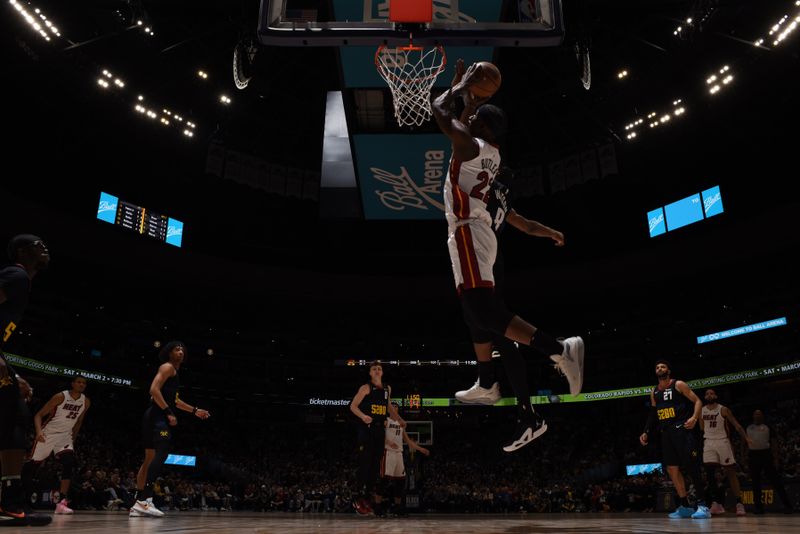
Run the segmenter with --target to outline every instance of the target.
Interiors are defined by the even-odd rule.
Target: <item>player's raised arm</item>
[[[469,86],[477,79],[476,74],[480,70],[473,64],[466,72],[461,80],[434,100],[432,104],[432,112],[442,132],[450,138],[453,146],[453,154],[456,159],[462,161],[468,161],[477,157],[480,152],[479,144],[470,133],[468,126],[458,119],[454,114],[453,105],[455,98],[463,92],[468,90]]]

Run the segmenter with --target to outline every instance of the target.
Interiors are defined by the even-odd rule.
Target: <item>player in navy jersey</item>
[[[0,526],[46,525],[51,522],[51,517],[40,514],[26,513],[23,508],[22,470],[25,453],[28,448],[27,430],[30,424],[30,415],[26,403],[30,401],[33,393],[28,383],[14,371],[3,355],[3,349],[17,329],[28,303],[32,280],[36,274],[46,269],[50,261],[49,251],[41,238],[30,234],[21,234],[11,239],[7,247],[8,257],[14,264],[0,270],[0,462],[2,466],[2,483],[0,503]]]
[[[181,341],[171,341],[162,348],[158,356],[162,363],[150,386],[150,404],[144,415],[142,423],[142,435],[145,451],[145,459],[137,474],[137,489],[134,504],[129,513],[129,517],[163,517],[164,513],[152,503],[153,486],[168,455],[172,432],[171,428],[178,424],[175,409],[188,412],[203,420],[210,418],[209,411],[188,404],[178,397],[179,384],[178,372],[186,356],[186,347]]]
[[[406,424],[391,403],[391,386],[383,383],[383,367],[380,361],[372,361],[369,367],[370,382],[360,386],[350,405],[350,410],[358,419],[359,463],[357,474],[358,494],[352,503],[359,515],[367,515],[374,512],[369,499],[375,497],[375,489],[384,452],[385,432],[387,417],[394,419],[405,429]]]
[[[711,515],[703,500],[698,499],[695,510],[689,506],[686,484],[679,468],[683,467],[689,474],[695,487],[699,490],[702,480],[700,463],[701,453],[694,430],[701,416],[702,402],[685,382],[671,378],[670,364],[664,360],[658,360],[655,369],[659,384],[650,392],[651,408],[645,429],[640,438],[640,442],[643,446],[648,444],[650,433],[657,427],[661,433],[663,462],[674,485],[680,501],[677,509],[668,516],[674,519],[681,518],[708,519]]]
[[[459,60],[451,88],[432,102],[432,111],[441,130],[452,141],[452,157],[444,187],[445,213],[448,224],[448,244],[455,282],[466,322],[469,327],[479,368],[479,382],[460,396],[464,401],[477,404],[493,404],[499,397],[499,388],[495,387],[490,375],[492,352],[497,335],[530,346],[553,360],[568,380],[571,394],[576,395],[582,390],[583,380],[584,343],[580,337],[571,337],[560,342],[509,311],[495,289],[494,266],[497,254],[497,240],[493,229],[494,221],[487,207],[492,194],[491,188],[500,169],[501,160],[498,142],[506,128],[506,116],[501,110],[474,96],[469,88],[482,77],[481,67],[473,65],[465,71],[463,62]],[[544,422],[533,420],[527,442],[544,432]],[[459,120],[451,109],[457,96],[462,97],[466,109]],[[518,447],[511,442],[511,450]]]

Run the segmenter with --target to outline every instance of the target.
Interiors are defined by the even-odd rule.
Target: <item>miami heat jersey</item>
[[[74,400],[71,396],[69,391],[63,391],[64,401],[54,408],[52,417],[46,422],[43,429],[47,435],[54,434],[71,432],[78,419],[83,412],[85,405],[85,397],[82,393],[78,400]]]
[[[385,449],[391,451],[398,451],[402,452],[403,448],[403,430],[400,425],[399,422],[391,418],[387,419],[386,432],[386,440]],[[393,444],[397,447],[392,447],[391,444]]]
[[[499,149],[483,140],[476,138],[479,148],[478,156],[468,161],[460,161],[452,156],[448,173],[444,188],[446,218],[451,229],[461,221],[480,220],[491,226],[493,220],[487,209],[487,204],[490,198],[490,187],[500,168],[501,159]]]
[[[721,413],[722,405],[717,404],[715,408],[711,409],[707,406],[702,407],[702,417],[704,424],[703,431],[705,439],[727,439],[728,437],[725,423],[725,419]]]

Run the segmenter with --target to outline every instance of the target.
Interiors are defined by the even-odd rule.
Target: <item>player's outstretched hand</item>
[[[648,443],[648,434],[646,433],[642,433],[639,438],[639,440],[642,446],[646,446]]]
[[[419,452],[426,456],[430,456],[430,450],[426,448],[422,447],[420,447]]]
[[[176,426],[177,424],[177,420],[176,416],[172,415],[168,415],[167,417],[169,426]]]
[[[455,72],[454,77],[451,83],[451,87],[453,87],[460,83],[464,75],[466,68],[465,70],[463,59],[459,58],[456,63],[456,68]]]
[[[195,414],[197,417],[203,420],[207,419],[212,415],[206,410],[202,409],[198,409]]]
[[[550,238],[554,241],[556,246],[560,246],[558,247],[564,246],[564,237],[563,233],[556,230],[553,230],[551,236],[550,234]]]
[[[372,423],[372,419],[370,416],[366,415],[362,418],[362,420],[365,424],[369,425]]]
[[[684,427],[691,430],[692,429],[696,426],[697,420],[695,417],[691,417],[684,423]]]

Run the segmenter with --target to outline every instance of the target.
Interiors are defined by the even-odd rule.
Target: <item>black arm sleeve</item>
[[[644,429],[644,433],[649,435],[656,425],[656,406],[651,406],[648,416],[646,424]]]

